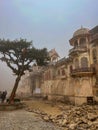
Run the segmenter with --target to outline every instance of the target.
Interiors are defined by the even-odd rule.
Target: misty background
[[[49,50],[55,48],[58,53],[61,57],[67,57],[68,53],[68,52],[71,47],[69,44],[69,39],[71,39],[73,35],[74,31],[75,31],[83,26],[83,27],[91,29],[97,25],[98,25],[98,0],[0,0],[0,38],[3,39],[8,39],[13,40],[23,38],[28,40],[29,41],[33,40],[33,45],[37,48],[41,48],[45,47]],[[12,89],[12,88],[14,84],[15,78],[9,68],[4,63],[0,62],[0,90],[5,90]]]

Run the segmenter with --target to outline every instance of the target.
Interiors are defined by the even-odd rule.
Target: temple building
[[[36,73],[33,70],[32,72],[33,78],[30,80],[33,80],[32,85],[35,90],[38,85],[40,89],[40,93],[42,97],[47,97],[48,100],[60,100],[64,102],[71,102],[71,103],[80,105],[84,103],[87,103],[89,99],[92,99],[94,101],[98,101],[98,26],[97,26],[90,30],[82,27],[74,32],[72,37],[69,41],[69,42],[72,47],[73,48],[69,50],[69,53],[67,58],[57,59],[60,57],[59,56],[55,50],[56,49],[52,49],[49,53],[50,57],[51,57],[51,61],[46,67],[42,67],[37,70]],[[34,86],[34,84],[37,84],[37,83],[39,84]]]

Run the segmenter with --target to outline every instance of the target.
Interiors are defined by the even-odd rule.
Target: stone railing
[[[95,72],[94,68],[90,67],[86,67],[84,68],[79,68],[71,70],[70,74],[73,76],[79,74],[77,75],[85,74],[83,75],[87,74],[91,74],[95,73]]]
[[[81,51],[79,52],[83,51],[81,52],[87,51],[87,47],[83,47],[77,46],[79,47],[75,47],[69,50],[69,54],[74,52]]]

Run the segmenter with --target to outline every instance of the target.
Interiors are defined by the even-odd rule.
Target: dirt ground
[[[53,101],[52,102],[45,100],[39,99],[35,99],[31,98],[33,99],[26,101],[24,101],[24,103],[28,112],[32,112],[35,113],[45,121],[47,122],[51,122],[58,126],[62,127],[62,129],[67,130],[98,130],[98,105],[89,105],[85,104],[80,106],[76,105],[76,106],[69,104],[70,105],[62,103]]]
[[[60,106],[64,105],[61,103],[57,103],[45,100],[33,98],[34,99],[28,100],[26,101],[25,99],[24,103],[26,104],[26,107],[27,105],[29,109],[30,108],[32,110],[39,110],[48,114],[49,115],[56,115],[61,114],[62,111],[60,110]]]

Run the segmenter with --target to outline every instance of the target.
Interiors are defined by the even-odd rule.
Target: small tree
[[[30,70],[30,65],[32,62],[36,62],[38,65],[43,66],[41,65],[46,65],[49,60],[49,59],[48,55],[47,50],[46,48],[40,49],[36,49],[36,48],[32,46],[32,42],[27,42],[26,40],[22,39],[18,40],[13,40],[15,41],[6,40],[0,40],[0,49],[1,57],[0,59],[7,64],[7,66],[13,71],[13,75],[14,74],[17,76],[15,82],[14,86],[9,99],[9,103],[13,102],[17,88],[22,75],[24,75],[24,71],[29,70]]]

